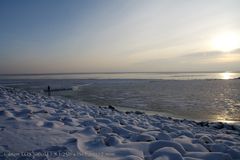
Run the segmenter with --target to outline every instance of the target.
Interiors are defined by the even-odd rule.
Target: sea
[[[106,107],[110,105],[122,111],[141,111],[150,114],[158,114],[171,117],[203,121],[218,121],[232,123],[240,123],[240,72],[153,72],[117,72],[115,73],[82,73],[64,74],[60,73],[52,74],[32,74],[0,75],[0,85],[8,87],[19,88],[32,92],[38,92],[45,95],[59,97],[71,100],[77,103],[87,103],[97,107],[101,106]],[[45,91],[49,85],[51,88],[51,95]]]

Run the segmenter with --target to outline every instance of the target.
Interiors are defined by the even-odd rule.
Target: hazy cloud
[[[185,54],[179,57],[184,58],[195,58],[208,57],[212,57],[221,55],[226,54],[240,54],[240,48],[239,48],[237,49],[236,49],[232,51],[228,52],[214,51],[209,51],[201,52],[191,53]]]

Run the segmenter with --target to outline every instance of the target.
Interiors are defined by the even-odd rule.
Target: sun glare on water
[[[240,45],[240,38],[237,36],[238,35],[232,32],[226,32],[228,33],[224,33],[217,36],[212,39],[212,46],[214,50],[218,50],[224,52],[228,52],[238,48]]]
[[[234,73],[224,72],[225,73],[221,73],[221,79],[227,80],[232,79],[233,79]]]

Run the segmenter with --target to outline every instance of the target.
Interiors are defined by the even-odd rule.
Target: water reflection
[[[216,115],[216,120],[217,122],[230,123],[239,123],[238,119],[234,120],[235,119],[231,120],[233,119],[229,116],[227,115],[218,115],[217,117]]]
[[[224,72],[225,73],[220,73],[221,79],[227,80],[232,79],[236,76],[235,75],[234,73]]]

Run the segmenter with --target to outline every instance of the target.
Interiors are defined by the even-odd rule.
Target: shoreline
[[[155,115],[167,118],[170,118],[180,120],[186,120],[196,122],[215,123],[224,123],[236,125],[240,125],[240,121],[228,120],[219,120],[209,119],[205,120],[200,118],[200,119],[186,117],[182,116],[178,116],[174,114],[165,112],[154,111],[141,109],[136,109],[129,107],[113,106],[115,110],[117,111],[124,112],[129,112],[133,113],[137,112],[141,112],[147,115],[153,116]],[[97,107],[109,108],[109,106],[112,106],[111,104],[107,105],[99,105],[95,103],[91,102],[83,101],[76,100],[59,95],[53,95],[49,97],[54,97],[58,99],[63,99],[61,100],[70,101],[76,103],[80,105],[89,105],[93,107]],[[21,88],[6,87],[0,85],[0,88],[5,88],[21,90],[31,93],[36,94],[40,94],[43,96],[47,96],[47,95],[40,92],[32,91],[27,91]],[[231,79],[234,80],[236,79]]]
[[[134,160],[156,160],[166,157],[170,160],[237,160],[240,156],[240,126],[217,122],[199,122],[183,119],[176,119],[169,117],[165,117],[158,115],[149,115],[145,113],[135,111],[131,112],[125,112],[119,111],[113,107],[97,107],[87,104],[77,104],[72,101],[42,95],[38,93],[32,93],[19,89],[0,87],[0,118],[1,122],[0,127],[0,135],[1,139],[0,144],[0,158],[18,158],[23,157],[33,159],[35,156],[49,160],[59,157],[63,159],[92,159],[121,160],[125,159]],[[44,155],[40,153],[48,153],[48,155]]]
[[[233,122],[238,123],[240,120],[239,115],[240,113],[239,104],[240,106],[238,93],[240,81],[236,80],[219,80],[213,81],[203,80],[191,80],[189,81],[181,80],[121,80],[116,80],[14,80],[10,81],[2,80],[1,83],[6,86],[25,89],[31,91],[41,92],[46,86],[50,85],[55,90],[60,90],[65,89],[64,91],[53,92],[52,96],[59,95],[71,99],[88,102],[94,104],[106,106],[111,105],[119,107],[124,107],[123,110],[138,110],[143,111],[149,114],[149,110],[168,116],[172,117],[189,119],[199,121],[219,121],[231,123]],[[72,88],[72,90],[66,90]]]
[[[197,122],[214,123],[225,123],[229,124],[240,125],[240,121],[228,120],[222,120],[206,119],[208,120],[201,119],[187,118],[183,116],[177,116],[177,115],[165,112],[154,111],[141,109],[136,109],[129,107],[112,106],[118,111],[125,112],[133,112],[131,113],[137,112],[141,112],[147,115],[158,115],[167,118],[177,119],[182,120],[187,120]],[[67,98],[63,96],[52,96],[54,97],[61,98],[59,99],[69,100],[75,103],[78,103],[79,105],[84,104],[90,105],[96,107],[102,107],[107,108],[112,105],[111,104],[107,105],[101,105],[101,106],[97,104],[90,102],[84,101],[74,100],[70,98]]]
[[[127,112],[143,112],[143,113],[151,116],[152,115],[157,115],[168,118],[183,120],[187,120],[196,122],[200,122],[215,123],[220,123],[218,122],[230,124],[240,125],[240,121],[228,120],[222,120],[206,119],[208,120],[201,119],[187,118],[183,116],[179,116],[169,113],[165,112],[153,111],[141,109],[136,109],[128,107],[122,107],[114,106],[118,111]],[[88,104],[91,104],[97,106],[96,104],[90,103]],[[103,107],[107,107],[109,106],[105,106]],[[85,102],[87,103],[89,102]]]
[[[117,111],[126,112],[133,112],[131,113],[137,112],[141,112],[147,115],[153,116],[151,115],[158,115],[167,118],[177,119],[182,120],[187,120],[197,122],[217,123],[221,122],[222,123],[232,124],[236,125],[240,125],[240,121],[228,120],[222,120],[206,119],[208,120],[201,119],[187,118],[183,116],[177,116],[177,115],[165,112],[154,111],[141,109],[136,109],[129,107],[113,106]],[[84,104],[92,105],[92,106],[96,107],[100,107],[109,108],[107,107],[112,106],[111,104],[107,105],[100,105],[90,102],[85,101],[75,100],[61,96],[52,96],[54,97],[61,98],[65,100],[69,100],[75,102],[73,103],[78,103],[79,105]]]

